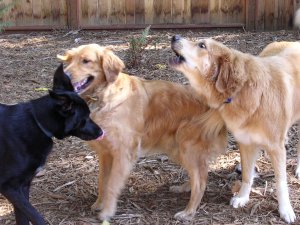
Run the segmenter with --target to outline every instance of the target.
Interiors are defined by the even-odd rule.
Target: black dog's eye
[[[205,50],[206,46],[203,42],[201,42],[197,45],[201,48],[204,48]]]
[[[83,59],[82,62],[83,64],[87,64],[87,63],[91,62],[91,60],[85,59]]]

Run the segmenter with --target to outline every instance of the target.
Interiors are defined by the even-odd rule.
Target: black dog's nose
[[[174,42],[175,42],[181,39],[181,36],[179,35],[175,35],[173,36],[171,41]]]

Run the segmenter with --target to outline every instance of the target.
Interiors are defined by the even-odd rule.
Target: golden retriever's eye
[[[197,45],[201,48],[202,48],[206,49],[206,45],[202,42],[201,42]]]
[[[87,64],[87,63],[91,62],[91,60],[85,59],[83,59],[82,62],[83,64]]]

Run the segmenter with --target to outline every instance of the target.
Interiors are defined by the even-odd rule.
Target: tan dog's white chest
[[[263,134],[260,132],[254,131],[256,132],[250,131],[247,129],[239,129],[235,131],[233,131],[233,134],[235,138],[238,142],[243,144],[248,145],[255,143],[257,145],[263,145],[266,139],[265,139]]]

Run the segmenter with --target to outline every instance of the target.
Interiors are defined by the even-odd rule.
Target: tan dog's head
[[[59,59],[64,61],[67,65],[65,72],[70,76],[72,84],[73,84],[75,91],[81,94],[88,94],[93,92],[98,87],[114,81],[125,66],[121,59],[115,55],[112,51],[107,48],[99,46],[98,44],[89,44],[87,45],[83,45],[66,51],[64,55],[56,55]]]
[[[232,57],[231,50],[227,47],[220,43],[211,39],[203,39],[197,42],[189,41],[177,35],[172,38],[171,45],[173,51],[175,52],[176,56],[170,59],[169,62],[170,66],[184,74],[189,80],[191,84],[201,95],[205,96],[208,101],[208,104],[212,107],[217,107],[233,95],[237,88],[239,82],[239,78],[235,77],[235,72],[236,68],[233,68]]]

